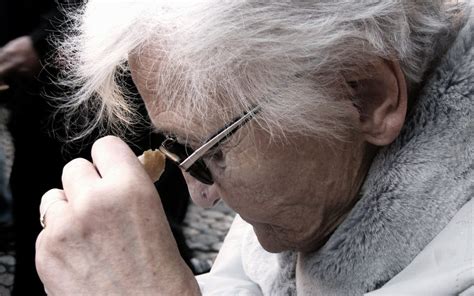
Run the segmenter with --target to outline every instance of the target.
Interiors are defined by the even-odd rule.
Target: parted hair
[[[353,129],[347,117],[351,93],[348,77],[369,69],[375,58],[399,61],[410,88],[415,88],[453,33],[456,16],[464,7],[462,2],[437,0],[307,0],[296,1],[226,0],[179,1],[149,0],[90,0],[79,12],[70,13],[74,23],[66,39],[60,42],[57,60],[63,69],[60,82],[74,90],[62,100],[62,107],[70,116],[67,124],[72,128],[81,114],[88,118],[86,126],[77,136],[81,136],[98,127],[107,127],[119,132],[137,121],[128,88],[123,85],[123,77],[128,74],[128,59],[131,53],[139,56],[151,46],[156,55],[157,71],[147,74],[146,82],[161,105],[174,110],[179,109],[184,118],[206,120],[210,113],[224,122],[259,103],[263,108],[256,121],[273,135],[282,136],[293,133],[329,138],[344,138],[346,132]]]

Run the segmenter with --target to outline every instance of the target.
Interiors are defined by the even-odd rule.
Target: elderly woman
[[[90,0],[78,17],[77,31],[62,45],[71,85],[81,86],[65,107],[97,112],[91,128],[104,120],[117,130],[134,122],[134,111],[120,85],[121,76],[130,71],[156,128],[168,136],[161,149],[183,168],[194,202],[208,208],[221,199],[238,213],[211,273],[195,278],[180,258],[152,183],[137,159],[120,139],[108,136],[97,141],[92,150],[93,163],[78,158],[64,167],[63,190],[53,189],[44,195],[40,210],[45,227],[37,241],[37,268],[46,290],[53,295],[309,295],[449,295],[473,292],[474,275],[473,248],[473,116],[473,27],[469,3],[450,1],[336,1],[118,1]]]

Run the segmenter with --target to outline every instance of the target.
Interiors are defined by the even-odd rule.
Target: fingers
[[[55,189],[51,189],[42,196],[40,207],[40,222],[44,228],[49,223],[54,223],[54,220],[62,216],[62,213],[67,205],[67,199],[65,194],[63,190]]]
[[[65,192],[67,196],[75,196],[86,188],[89,187],[96,182],[100,180],[100,176],[93,164],[87,160],[82,158],[78,158],[71,161],[63,168],[62,181],[63,187]]]
[[[146,175],[146,174],[142,166],[133,152],[121,139],[113,136],[107,136],[96,141],[93,146],[91,152],[93,161],[98,171],[102,178],[108,178],[106,177],[121,179],[121,178],[133,176],[137,174],[142,175]]]
[[[102,207],[102,208],[117,204],[121,197],[125,200],[134,195],[139,191],[147,192],[155,189],[143,167],[135,155],[123,141],[116,137],[109,136],[100,139],[95,142],[91,152],[94,163],[92,163],[87,160],[79,158],[68,163],[63,169],[62,180],[65,195],[72,210],[85,215]]]

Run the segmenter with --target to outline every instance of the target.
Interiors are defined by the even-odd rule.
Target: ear
[[[404,123],[407,110],[407,90],[405,77],[401,70],[399,63],[395,61],[390,61],[379,59],[368,72],[358,77],[351,77],[349,84],[353,88],[354,100],[354,105],[359,109],[360,119],[360,130],[366,141],[374,145],[381,146],[390,144],[399,134]]]

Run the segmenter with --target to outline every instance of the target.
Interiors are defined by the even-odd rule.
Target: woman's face
[[[219,148],[221,152],[218,156],[205,159],[214,179],[214,184],[210,186],[201,183],[185,173],[191,196],[196,203],[202,206],[212,206],[219,198],[223,200],[245,220],[252,225],[261,244],[267,251],[278,252],[286,250],[311,251],[320,247],[354,204],[359,188],[368,169],[365,142],[356,135],[348,141],[330,145],[319,139],[297,135],[289,138],[283,142],[271,141],[268,134],[250,121]],[[138,75],[143,70],[131,61],[133,77],[144,100],[153,123],[158,129],[180,136],[185,126],[184,119],[177,110],[171,111],[160,110],[159,104],[155,104],[155,97],[147,91],[146,82],[139,79],[148,75]],[[197,133],[202,127],[210,124],[206,122],[191,122],[187,126],[195,127]],[[226,123],[220,123],[221,126],[214,126],[210,129],[218,130]]]

